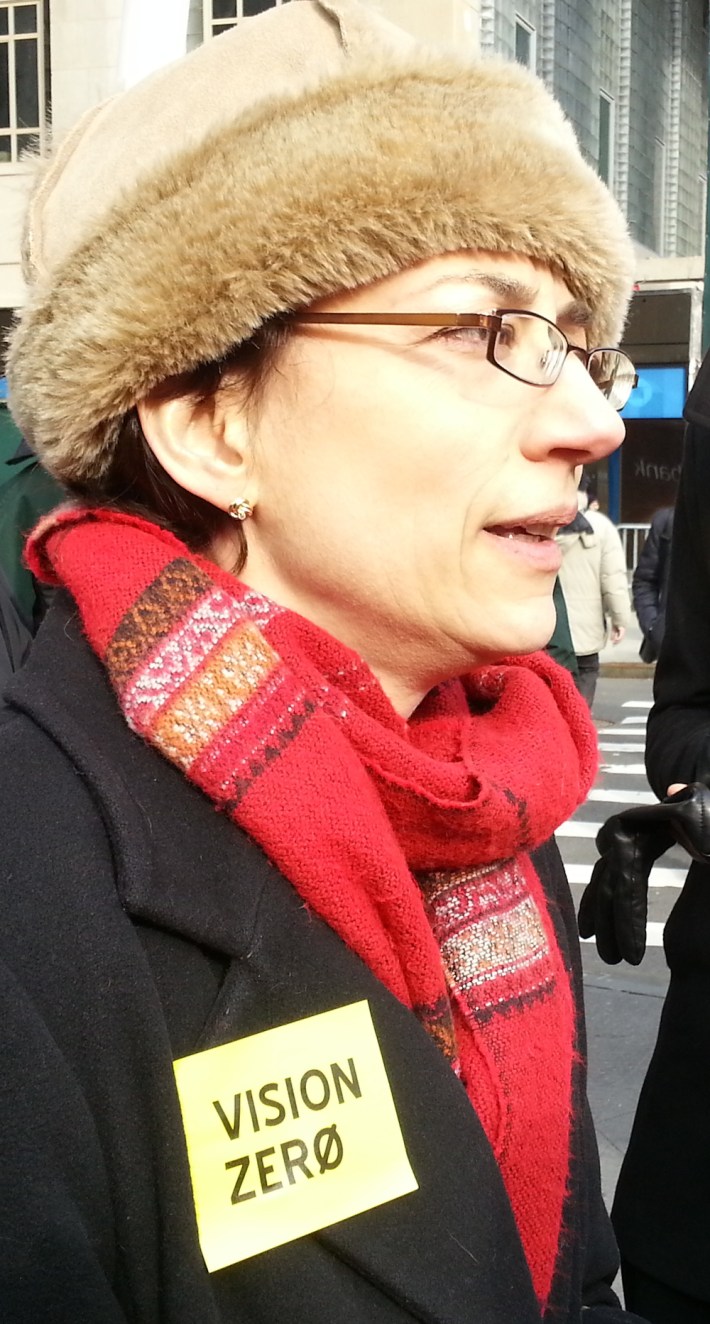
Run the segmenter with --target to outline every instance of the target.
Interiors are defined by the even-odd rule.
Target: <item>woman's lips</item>
[[[517,558],[518,563],[522,562],[541,571],[557,574],[561,565],[562,555],[560,548],[553,538],[558,525],[546,525],[535,526],[516,525],[510,526],[493,526],[483,530],[484,534],[495,540],[500,550]]]

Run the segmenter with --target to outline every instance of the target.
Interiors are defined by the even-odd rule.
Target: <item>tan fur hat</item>
[[[519,66],[498,60],[467,61],[428,50],[354,0],[293,0],[239,26],[88,114],[44,167],[30,205],[26,238],[26,274],[31,293],[12,338],[9,365],[10,400],[18,424],[54,474],[68,482],[99,478],[110,463],[123,415],[162,380],[221,356],[272,315],[374,280],[430,256],[465,248],[517,253],[544,261],[561,272],[573,293],[594,311],[590,344],[614,344],[621,332],[632,281],[632,252],[623,217],[606,187],[582,158],[571,127],[542,83]]]

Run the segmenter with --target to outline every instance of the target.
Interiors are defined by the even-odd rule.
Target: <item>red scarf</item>
[[[396,713],[369,668],[357,655],[302,617],[277,606],[149,522],[113,511],[65,508],[41,522],[28,547],[28,562],[38,578],[65,586],[75,599],[90,643],[105,665],[130,727],[162,752],[258,842],[303,898],[421,1021],[459,1074],[498,1157],[542,1306],[550,1293],[559,1241],[569,1162],[570,1098],[574,1035],[572,997],[542,887],[526,853],[546,840],[586,797],[597,767],[594,728],[568,674],[541,653],[486,667],[430,693],[408,723]]]

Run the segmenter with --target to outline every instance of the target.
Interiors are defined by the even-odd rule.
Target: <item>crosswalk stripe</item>
[[[624,702],[621,706],[624,708],[635,708],[648,709],[652,708],[653,700],[630,700]]]
[[[632,741],[635,743],[643,742],[643,747],[645,750],[647,734],[645,729],[629,729],[619,733],[615,737],[614,733],[605,733],[604,738],[605,742],[609,744],[612,749],[623,749],[625,742]]]
[[[647,922],[647,946],[660,948],[663,944],[663,930],[664,926],[661,922]],[[594,943],[595,938],[580,940],[584,942]]]
[[[616,788],[595,788],[591,790],[587,801],[624,804],[657,804],[657,797],[650,791],[636,791],[621,787]]]
[[[645,743],[616,743],[605,740],[598,742],[598,747],[600,751],[607,752],[633,752],[637,753],[645,751]]]
[[[567,820],[557,829],[555,835],[559,837],[574,838],[589,838],[594,839],[602,826],[601,822],[592,822],[577,820]]]
[[[681,889],[686,879],[687,870],[659,867],[652,869],[648,883],[653,887]],[[578,884],[585,885],[590,881],[593,864],[565,864],[568,881],[572,884]]]
[[[645,726],[645,721],[640,714],[622,718],[620,725],[623,726],[635,725],[636,726],[640,725]]]
[[[600,764],[600,772],[611,772],[617,775],[626,775],[643,776],[645,773],[645,765],[642,763],[634,763],[630,764]]]
[[[646,726],[635,726],[631,727],[614,729],[605,729],[602,734],[604,739],[610,739],[620,741],[637,736],[641,736],[646,737]]]

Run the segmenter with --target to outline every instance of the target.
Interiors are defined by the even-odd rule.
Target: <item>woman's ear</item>
[[[187,397],[164,400],[148,397],[138,404],[137,411],[145,438],[159,463],[180,487],[225,511],[234,500],[256,501],[251,461],[251,448],[245,412],[233,401],[226,407],[214,399],[202,405]]]

